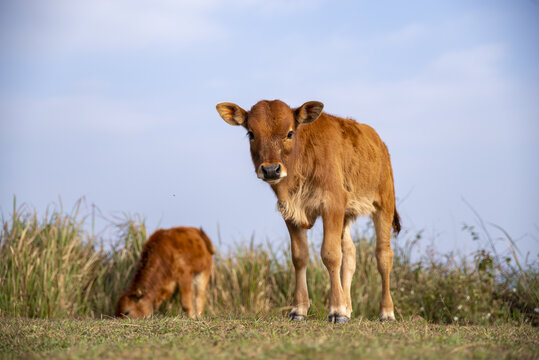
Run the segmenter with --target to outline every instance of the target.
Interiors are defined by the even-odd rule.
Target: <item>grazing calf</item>
[[[174,293],[176,286],[179,286],[182,308],[190,318],[200,317],[204,309],[206,288],[209,281],[212,264],[212,256],[215,252],[211,241],[202,229],[187,227],[178,227],[165,230],[157,230],[148,240],[145,244],[133,279],[129,287],[121,296],[117,304],[116,316],[138,318],[151,316],[152,312],[158,308],[162,301],[170,297]]]
[[[320,215],[323,220],[324,235],[321,251],[322,260],[329,273],[331,283],[329,309],[329,322],[348,322],[352,311],[350,289],[356,261],[356,250],[350,231],[351,222],[361,215],[370,215],[374,222],[377,237],[376,252],[378,267],[382,280],[382,296],[380,304],[380,320],[394,320],[394,310],[390,290],[390,272],[392,265],[393,254],[390,243],[391,227],[397,234],[400,230],[399,216],[396,210],[393,177],[388,150],[375,131],[368,125],[322,113],[323,104],[315,101],[307,102],[295,110],[279,100],[269,101],[257,102],[248,112],[234,103],[221,103],[216,106],[218,113],[228,124],[245,126],[250,142],[251,154],[257,176],[270,184],[278,199],[277,206],[285,221],[291,238],[292,258],[295,269],[296,285],[290,319],[303,320],[310,306],[306,278],[306,266],[309,258],[306,229],[311,228]]]

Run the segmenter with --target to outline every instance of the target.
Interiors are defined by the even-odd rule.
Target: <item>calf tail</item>
[[[215,250],[212,243],[210,239],[207,235],[203,230],[204,229],[200,228],[200,234],[202,238],[203,239],[207,249],[210,253],[211,255],[215,254]]]
[[[400,217],[396,209],[395,208],[394,216],[392,224],[393,228],[393,231],[398,235],[401,230]]]

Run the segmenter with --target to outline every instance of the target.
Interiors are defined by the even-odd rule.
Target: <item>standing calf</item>
[[[202,229],[187,227],[177,227],[172,229],[162,230],[157,230],[148,240],[144,246],[134,277],[126,292],[122,294],[117,304],[116,315],[120,317],[129,317],[138,318],[151,316],[152,312],[157,309],[162,302],[173,294],[177,285],[179,285],[182,308],[190,318],[200,317],[204,309],[206,288],[209,281],[212,264],[212,256],[215,252],[211,241]],[[193,292],[194,294],[194,307],[193,304]]]
[[[388,150],[375,131],[367,125],[322,113],[323,104],[315,101],[307,102],[295,110],[279,100],[258,102],[247,112],[234,103],[220,103],[216,107],[221,117],[230,125],[241,125],[247,130],[252,158],[257,176],[269,184],[278,198],[277,207],[285,220],[291,239],[292,256],[296,277],[296,285],[290,319],[303,320],[307,314],[309,301],[306,278],[306,266],[309,258],[306,229],[311,228],[320,215],[323,220],[324,236],[320,255],[330,275],[329,322],[348,322],[352,311],[350,289],[356,261],[356,249],[350,233],[351,224],[359,215],[370,215],[373,220],[377,237],[376,248],[377,265],[382,279],[382,296],[380,304],[380,320],[394,320],[394,310],[390,290],[390,272],[392,265],[393,254],[390,243],[391,227],[397,234],[400,230],[399,216],[396,210],[393,176]]]

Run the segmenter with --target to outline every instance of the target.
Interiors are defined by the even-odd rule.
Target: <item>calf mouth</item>
[[[280,177],[282,178],[274,179],[262,179],[262,180],[271,185],[275,185],[279,183],[284,177]]]

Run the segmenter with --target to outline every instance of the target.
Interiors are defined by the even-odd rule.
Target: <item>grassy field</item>
[[[215,318],[204,320],[190,320],[179,317],[169,317],[140,321],[94,320],[57,320],[0,318],[0,356],[8,358],[52,358],[101,359],[136,358],[219,359],[243,358],[274,359],[345,359],[359,357],[370,359],[406,358],[439,359],[471,358],[478,359],[536,359],[539,355],[539,339],[537,329],[528,325],[468,326],[430,324],[422,320],[387,323],[356,319],[345,325],[332,325],[323,320],[309,320],[303,323],[292,323],[281,318],[271,319],[239,319]]]
[[[146,321],[119,321],[111,318],[116,300],[131,278],[139,255],[148,234],[143,219],[126,218],[113,224],[113,231],[104,236],[87,232],[88,218],[80,215],[77,207],[68,215],[57,209],[40,216],[31,208],[14,206],[13,212],[3,222],[0,237],[0,353],[2,357],[85,358],[147,357],[218,358],[286,358],[330,358],[363,355],[369,358],[395,357],[406,358],[538,358],[539,292],[539,270],[537,257],[523,263],[514,242],[502,229],[467,226],[463,228],[472,240],[492,245],[497,239],[490,235],[493,229],[508,246],[508,254],[499,254],[494,246],[486,247],[466,256],[439,254],[432,250],[418,256],[414,247],[423,235],[403,233],[393,241],[394,257],[391,285],[397,322],[388,324],[377,321],[381,285],[375,258],[375,241],[368,231],[353,236],[357,251],[357,266],[352,286],[353,310],[351,322],[343,326],[326,323],[329,283],[328,275],[318,255],[319,239],[314,239],[307,273],[309,293],[312,303],[307,322],[299,324],[285,321],[294,289],[294,272],[286,239],[259,245],[254,241],[222,249],[217,246],[204,320],[193,321],[182,318],[179,294],[164,302],[155,317]]]

